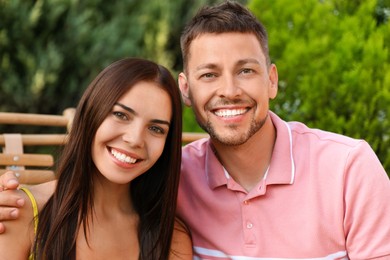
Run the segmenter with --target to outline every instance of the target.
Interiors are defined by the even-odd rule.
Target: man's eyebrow
[[[217,65],[216,65],[212,63],[205,63],[207,64],[202,64],[196,67],[195,70],[198,71],[204,69],[213,69],[217,68]]]
[[[250,63],[253,63],[258,65],[262,64],[256,59],[252,58],[247,58],[249,59],[243,59],[238,61],[237,64],[238,65],[242,65]]]
[[[132,113],[132,114],[137,116],[139,114],[131,108],[125,105],[118,102],[116,102],[115,105],[117,105],[121,107],[130,113]],[[152,119],[154,120],[151,120],[151,122],[159,124],[164,124],[168,126],[170,126],[170,122],[165,120],[156,119]]]
[[[256,59],[252,58],[246,58],[248,59],[243,59],[236,62],[237,66],[241,66],[245,64],[252,63],[252,64],[261,65],[261,62]],[[202,64],[198,66],[197,66],[195,70],[198,71],[204,69],[216,69],[218,66],[216,64],[212,63],[205,63],[207,64]]]

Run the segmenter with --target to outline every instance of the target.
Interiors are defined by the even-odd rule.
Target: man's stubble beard
[[[214,140],[224,145],[229,146],[237,146],[241,145],[245,143],[256,133],[262,128],[266,121],[268,116],[268,112],[267,114],[263,119],[259,120],[252,119],[249,129],[245,132],[241,134],[234,132],[228,135],[224,135],[218,134],[217,130],[213,126],[210,120],[207,120],[205,124],[200,121],[197,115],[196,119],[201,128],[209,134],[212,140]],[[227,127],[233,131],[239,127],[232,125]]]
[[[245,132],[241,134],[236,133],[232,132],[229,136],[223,136],[217,133],[210,120],[207,117],[206,122],[202,122],[200,113],[198,113],[194,107],[196,107],[196,102],[194,102],[192,95],[190,90],[188,98],[191,100],[193,113],[195,114],[195,118],[198,124],[203,130],[209,134],[211,139],[218,142],[223,145],[230,146],[237,146],[241,145],[245,143],[256,133],[262,128],[266,121],[268,117],[268,113],[260,120],[256,120],[252,118],[249,129]],[[232,126],[227,126],[233,130],[239,128],[234,125],[230,125]]]

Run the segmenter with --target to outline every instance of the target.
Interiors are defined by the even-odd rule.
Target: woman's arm
[[[189,230],[188,229],[185,225],[180,219],[176,218],[174,228],[172,241],[171,248],[171,252],[169,258],[169,260],[192,260],[193,257],[192,242]]]
[[[8,231],[0,236],[0,259],[28,259],[30,252],[31,247],[34,240],[34,229],[33,214],[32,203],[24,192],[20,190],[12,192],[24,199],[26,203],[20,210],[20,216],[17,221],[12,221],[7,223]]]

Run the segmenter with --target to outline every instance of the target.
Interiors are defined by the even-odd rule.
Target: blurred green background
[[[375,151],[390,174],[390,128],[389,124],[390,90],[390,0],[306,0],[302,1],[280,0],[248,0],[240,2],[248,6],[265,25],[269,34],[271,59],[277,65],[280,79],[278,96],[271,104],[271,108],[284,119],[302,121],[310,126],[367,140]],[[180,33],[185,24],[202,5],[218,3],[223,1],[200,0],[148,1],[124,0],[107,2],[102,0],[0,0],[0,111],[60,114],[66,108],[75,106],[87,85],[105,66],[120,58],[134,56],[151,59],[168,67],[176,77],[182,68],[179,41]],[[184,111],[184,131],[200,131],[189,108]]]

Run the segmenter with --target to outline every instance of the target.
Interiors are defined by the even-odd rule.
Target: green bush
[[[371,0],[352,1],[332,0],[312,0],[300,1],[278,0],[252,0],[248,6],[265,25],[268,31],[271,59],[277,65],[279,74],[279,95],[271,105],[273,110],[288,120],[295,120],[304,122],[310,126],[347,135],[352,137],[364,139],[370,143],[388,172],[390,173],[390,123],[389,119],[390,105],[390,24],[389,20],[390,2]]]
[[[184,26],[202,4],[221,2],[223,0],[185,0],[167,1],[153,0],[143,1],[125,0],[108,2],[103,0],[73,1],[67,0],[0,0],[0,111],[60,114],[66,107],[75,106],[86,87],[100,70],[115,60],[129,56],[149,58],[171,68],[175,76],[182,68],[179,40],[181,31]],[[185,131],[199,131],[191,111],[186,108],[184,125]]]

